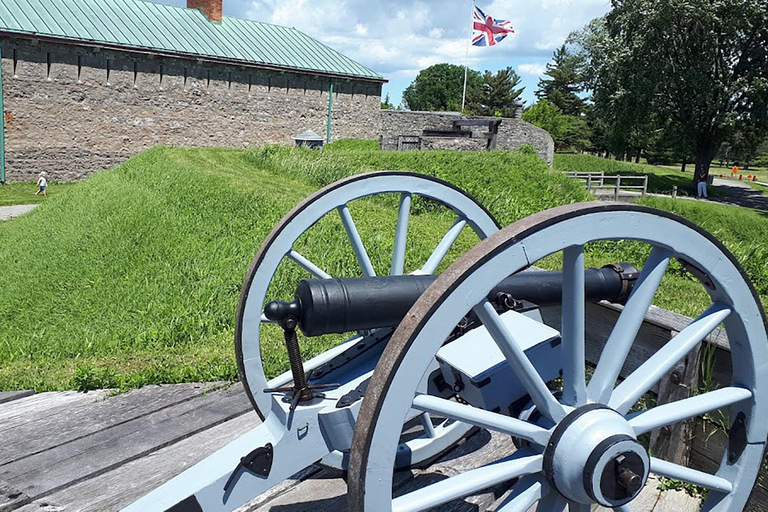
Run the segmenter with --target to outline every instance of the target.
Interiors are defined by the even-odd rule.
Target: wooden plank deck
[[[209,383],[151,386],[112,397],[106,391],[0,395],[7,398],[0,408],[0,511],[37,512],[114,511],[124,507],[260,423],[240,385],[227,386]],[[346,484],[341,473],[314,465],[242,508],[240,512],[342,512],[346,510]],[[396,492],[404,492],[511,453],[514,448],[508,437],[480,431],[427,468],[397,473]],[[650,486],[642,499],[648,506],[636,512],[698,511],[698,503],[682,493],[660,492]],[[502,489],[489,489],[487,493],[445,505],[441,510],[456,512],[485,510],[501,497]]]

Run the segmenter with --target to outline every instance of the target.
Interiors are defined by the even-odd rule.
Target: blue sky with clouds
[[[403,90],[410,84],[420,70],[434,64],[445,62],[464,65],[471,11],[471,0],[390,0],[373,2],[361,0],[223,0],[223,14],[295,27],[383,75],[390,83],[385,84],[383,94],[388,94],[395,105],[399,104]],[[521,76],[525,87],[523,98],[529,104],[535,101],[534,91],[546,64],[571,31],[579,29],[591,20],[606,13],[610,7],[610,0],[477,0],[477,4],[488,15],[512,21],[515,32],[495,47],[470,47],[468,61],[471,68],[481,71],[488,69],[493,71],[512,65]],[[184,6],[187,0],[155,0],[163,3]]]

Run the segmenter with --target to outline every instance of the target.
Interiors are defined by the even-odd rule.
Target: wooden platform
[[[32,395],[25,393],[0,393],[0,511],[42,512],[107,511],[118,510],[257,425],[259,421],[240,385],[226,386],[219,384],[182,384],[146,387],[129,393],[112,396],[103,391],[85,393],[63,392]],[[310,467],[244,507],[242,511],[275,512],[346,511],[346,484],[340,473],[317,466]],[[480,431],[426,469],[402,472],[397,475],[397,492],[403,492],[425,483],[448,477],[464,469],[497,459],[515,449],[508,437]],[[635,512],[697,511],[698,501],[680,492],[658,492],[654,486],[648,486],[634,508]],[[474,512],[487,509],[500,497],[501,489],[491,489],[485,494],[446,505],[441,510]]]

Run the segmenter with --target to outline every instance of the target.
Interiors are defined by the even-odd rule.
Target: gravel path
[[[19,216],[28,212],[32,210],[38,206],[38,204],[32,204],[28,205],[22,205],[4,206],[0,206],[0,221],[7,220],[11,218]]]

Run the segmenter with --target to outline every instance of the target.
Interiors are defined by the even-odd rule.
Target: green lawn
[[[535,156],[513,152],[474,153],[452,152],[379,152],[373,142],[341,141],[320,152],[269,146],[251,150],[154,148],[111,170],[98,173],[59,195],[53,195],[32,213],[0,224],[0,390],[31,388],[38,390],[104,387],[132,387],[150,383],[237,379],[233,345],[234,313],[243,277],[261,242],[283,215],[314,190],[340,178],[368,170],[399,169],[439,176],[474,194],[505,225],[546,208],[590,199],[574,180],[552,171]],[[681,214],[715,233],[746,267],[765,303],[768,296],[768,220],[757,212],[722,205],[648,197],[642,203]],[[350,203],[350,208],[377,272],[388,271],[398,198],[387,196]],[[357,262],[336,216],[319,223],[300,242],[300,252],[340,276],[358,275]],[[405,272],[418,268],[455,217],[425,201],[414,202]],[[695,317],[709,304],[701,286],[674,264],[660,287],[657,304]],[[642,266],[648,248],[627,242],[595,244],[587,249],[591,266],[627,260]],[[266,371],[273,376],[287,367],[280,331],[265,332]],[[271,296],[289,299],[302,270],[287,264],[279,270]],[[303,340],[307,357],[325,350],[337,337]],[[447,258],[447,264],[478,241],[469,233],[464,233]],[[556,260],[541,262],[554,268]]]
[[[4,185],[0,186],[0,206],[4,206],[40,203],[64,193],[74,185],[70,183],[65,183],[49,182],[47,189],[48,198],[40,194],[36,196],[34,194],[38,189],[34,181],[28,182],[8,182]]]
[[[234,313],[243,277],[261,242],[283,215],[314,190],[337,179],[366,170],[403,169],[440,176],[472,192],[506,223],[555,205],[584,200],[589,196],[571,180],[550,170],[535,156],[501,151],[492,155],[451,152],[378,152],[368,144],[346,143],[322,152],[273,147],[251,150],[154,148],[111,170],[97,173],[60,195],[51,197],[32,213],[0,225],[0,389],[33,388],[37,390],[111,386],[131,387],[148,383],[236,379],[233,344]],[[398,198],[386,197],[349,205],[378,273],[389,266]],[[356,259],[335,215],[329,223],[321,223],[302,242],[301,252],[337,275],[354,275],[357,271]],[[447,214],[422,201],[414,204],[406,265],[408,272],[421,264],[454,220],[454,213]],[[286,367],[281,337],[277,330],[264,342],[268,350],[267,371],[274,375]],[[274,297],[290,298],[301,271],[289,265],[278,278]],[[453,259],[477,242],[477,238],[465,234],[447,259]],[[307,357],[327,347],[334,339],[308,341]]]

